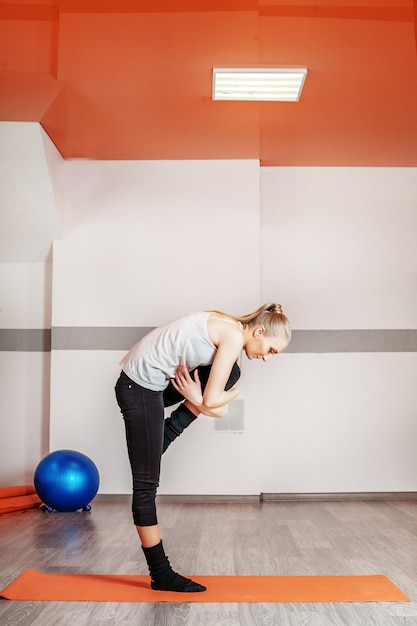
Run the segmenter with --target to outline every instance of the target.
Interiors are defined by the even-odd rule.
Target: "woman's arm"
[[[195,370],[193,379],[185,366],[181,366],[177,369],[175,378],[171,382],[174,387],[185,399],[185,405],[196,415],[202,413],[208,416],[213,417],[220,418],[226,415],[228,408],[228,402],[220,407],[210,408],[204,405],[201,385],[198,374],[198,370]],[[234,386],[232,389],[236,389]]]
[[[208,323],[209,336],[217,348],[203,396],[203,404],[210,409],[221,407],[227,404],[238,396],[239,392],[238,387],[232,387],[229,391],[225,391],[225,387],[231,372],[233,366],[236,362],[243,348],[243,334],[240,328],[236,325],[226,321],[216,318],[211,318]]]
[[[175,378],[172,382],[174,387],[201,413],[217,417],[226,414],[228,403],[238,396],[239,392],[237,386],[233,387],[228,391],[224,390],[231,371],[243,347],[243,336],[239,327],[219,319],[214,319],[209,322],[209,332],[210,338],[217,347],[207,384],[202,394],[198,373],[193,380],[185,366],[180,366],[177,370]]]

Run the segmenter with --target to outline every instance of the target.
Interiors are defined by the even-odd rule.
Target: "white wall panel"
[[[59,326],[150,326],[160,324],[187,311],[221,307],[236,313],[256,308],[259,301],[259,167],[256,161],[230,162],[217,161],[201,162],[124,163],[80,162],[66,163],[66,214],[64,218],[65,240],[56,242],[54,249],[54,325]]]
[[[34,470],[45,453],[49,450],[50,352],[43,352],[42,329],[49,329],[51,320],[51,265],[47,263],[0,263],[0,335],[10,333],[25,333],[23,345],[40,345],[39,351],[31,352],[26,349],[14,351],[13,342],[7,341],[7,349],[0,350],[0,486],[32,483]],[[41,329],[41,341],[30,342],[25,334],[31,333],[31,329]]]
[[[0,328],[9,329],[37,329],[50,328],[51,322],[51,278],[52,268],[51,263],[0,263]]]
[[[50,355],[42,352],[18,352],[0,351],[0,487],[25,484],[33,484],[33,475],[38,463],[48,451],[49,439],[49,377]]]
[[[272,168],[261,169],[262,275],[262,294],[276,293],[284,302],[294,328],[305,329],[368,329],[415,328],[417,316],[417,265],[416,242],[417,222],[416,200],[417,196],[417,168]]]
[[[257,162],[210,162],[130,163],[69,162],[60,181],[65,187],[64,240],[55,242],[53,258],[53,327],[154,326],[190,311],[216,307],[239,315],[259,307],[259,166]],[[126,473],[127,455],[118,420],[113,417],[119,413],[113,395],[118,361],[122,355],[101,350],[79,351],[75,345],[73,350],[52,350],[51,413],[51,449],[69,447],[89,453],[99,465],[102,477],[101,493],[130,492],[131,479]],[[212,433],[209,418],[201,418],[164,461],[160,492],[171,493],[260,493],[259,435],[259,380],[256,375],[246,379],[241,391],[246,403],[248,431],[240,435]]]
[[[52,356],[51,450],[68,448],[80,451],[94,460],[100,472],[100,493],[131,493],[131,480],[124,434],[124,423],[115,399],[114,387],[119,371],[118,361],[124,353],[115,351],[88,351],[54,350]],[[259,474],[260,469],[259,456],[259,378],[255,366],[251,380],[247,380],[249,365],[244,364],[240,389],[245,399],[247,428],[244,434],[224,433],[219,434],[213,431],[211,418],[200,416],[167,451],[163,458],[159,494],[258,494],[260,489]]]
[[[377,168],[265,168],[261,171],[262,275],[261,281],[264,297],[272,292],[281,301],[293,327],[300,330],[383,329],[415,329],[417,322],[417,255],[415,241],[417,229],[417,169]],[[387,343],[387,352],[353,354],[360,346],[352,344],[352,353],[338,354],[337,337],[328,333],[328,354],[285,354],[266,367],[262,379],[262,453],[263,467],[262,490],[268,492],[402,491],[417,490],[417,463],[412,444],[416,436],[416,352],[395,353]]]
[[[0,122],[0,262],[43,262],[48,259],[53,239],[61,236],[60,224],[46,158],[41,128],[38,123],[18,122]]]
[[[131,480],[125,441],[123,420],[115,399],[114,388],[119,371],[118,361],[123,354],[115,351],[65,351],[53,350],[51,365],[51,405],[50,446],[51,450],[66,449],[76,450],[90,457],[97,466],[100,474],[100,493],[129,493],[131,489]]]
[[[416,353],[340,354],[283,354],[266,367],[262,376],[263,420],[262,425],[263,492],[282,493],[313,493],[342,492],[417,491],[417,456],[414,451],[417,437],[417,409],[415,385],[417,366]]]

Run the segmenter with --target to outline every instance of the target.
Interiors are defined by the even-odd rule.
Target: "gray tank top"
[[[210,340],[207,329],[207,322],[210,312],[199,312],[187,315],[154,329],[133,346],[120,362],[123,371],[137,384],[154,391],[161,391],[167,387],[169,380],[175,376],[175,371],[180,364],[185,364],[189,371],[200,365],[207,365],[212,363],[216,352],[216,347]]]

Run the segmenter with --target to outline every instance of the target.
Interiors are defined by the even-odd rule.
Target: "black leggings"
[[[128,454],[132,472],[133,490],[132,510],[134,523],[138,526],[150,526],[158,524],[157,519],[155,501],[159,482],[161,458],[163,446],[164,432],[164,407],[179,403],[184,399],[174,388],[170,382],[165,391],[154,391],[144,388],[133,381],[122,371],[115,387],[116,399],[124,419]],[[240,368],[235,364],[225,388],[230,389],[240,377]],[[207,382],[211,366],[202,366],[198,369],[203,390]]]

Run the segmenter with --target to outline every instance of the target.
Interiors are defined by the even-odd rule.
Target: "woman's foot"
[[[151,588],[155,590],[161,591],[165,591],[182,592],[189,593],[202,592],[206,590],[206,587],[202,585],[180,575],[172,571],[173,577],[165,580],[159,581],[151,580]]]
[[[150,547],[142,547],[144,553],[147,561],[151,577],[151,585],[152,589],[162,591],[169,591],[190,593],[191,592],[201,592],[207,590],[204,586],[180,575],[173,570],[166,555],[161,540],[157,545]]]

